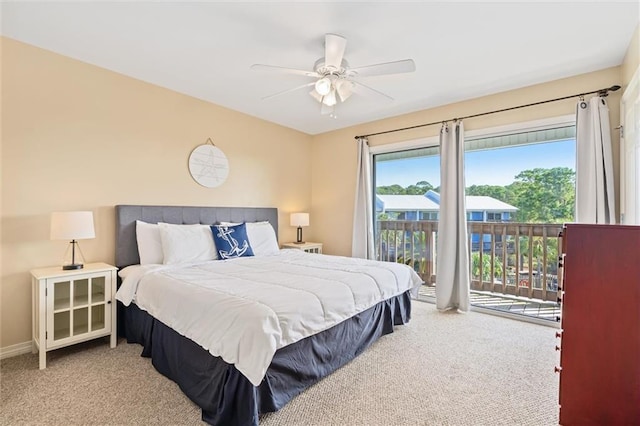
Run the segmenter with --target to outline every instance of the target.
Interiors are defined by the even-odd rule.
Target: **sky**
[[[539,168],[568,167],[575,171],[575,139],[563,141],[487,150],[469,152],[465,154],[465,172],[466,186],[477,185],[507,185],[513,182],[516,175],[524,170]],[[425,180],[435,187],[440,186],[440,156],[427,157],[381,162],[376,165],[376,186],[386,186],[396,184],[406,187],[420,181]]]

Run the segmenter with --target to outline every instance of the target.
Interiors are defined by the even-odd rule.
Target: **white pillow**
[[[276,254],[279,252],[279,248],[276,235],[273,226],[267,221],[263,221],[261,222],[246,222],[247,237],[249,241],[252,250],[255,256],[262,256]],[[224,222],[220,222],[221,225],[232,226],[240,223]]]
[[[197,224],[191,225],[180,225],[163,223],[159,223],[163,254],[163,264],[169,264],[213,260],[217,259],[217,256],[214,242],[212,232],[209,226]]]
[[[163,252],[160,234],[160,230],[158,225],[136,220],[136,236],[139,255],[141,265],[152,264],[163,264]]]

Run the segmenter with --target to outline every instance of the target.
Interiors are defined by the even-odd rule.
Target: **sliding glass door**
[[[472,291],[498,294],[516,299],[521,297],[555,303],[557,287],[558,232],[564,222],[573,221],[575,205],[575,124],[569,122],[563,125],[490,135],[466,137],[465,158],[466,200],[472,280]],[[432,296],[437,274],[435,269],[437,229],[439,215],[440,161],[438,146],[373,153],[376,254],[377,259],[410,264],[426,282],[421,295]]]

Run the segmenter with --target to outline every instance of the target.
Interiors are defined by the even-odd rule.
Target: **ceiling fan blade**
[[[272,98],[298,90],[307,87],[312,86],[316,83],[314,82],[310,82],[312,83],[308,83],[292,88],[266,96],[260,99],[264,100],[270,99]]]
[[[353,92],[358,94],[365,95],[372,93],[379,95],[391,101],[395,100],[391,96],[387,95],[360,82],[352,81],[353,84],[352,87]]]
[[[250,68],[253,70],[258,71],[275,73],[286,74],[292,74],[305,76],[310,77],[318,78],[321,76],[314,71],[309,71],[290,68],[261,64],[253,64]]]
[[[348,74],[354,77],[367,77],[392,74],[396,74],[414,72],[416,68],[413,60],[411,59],[397,61],[377,64],[356,68],[350,69]]]
[[[346,46],[346,40],[345,38],[335,34],[325,34],[325,66],[340,69],[342,62]]]

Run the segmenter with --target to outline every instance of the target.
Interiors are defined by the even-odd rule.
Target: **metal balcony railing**
[[[471,289],[507,295],[526,297],[548,301],[556,301],[558,284],[558,257],[561,246],[560,232],[563,224],[535,224],[500,222],[468,222],[469,250],[471,274]],[[436,283],[437,233],[438,221],[415,221],[390,220],[376,222],[376,255],[378,260],[398,262],[410,265],[422,278],[426,285],[432,286]]]

